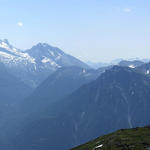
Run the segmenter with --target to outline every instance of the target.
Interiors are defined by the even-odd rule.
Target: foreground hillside
[[[100,137],[94,140],[82,145],[72,149],[73,150],[109,150],[143,150],[150,149],[150,126],[145,126],[147,127],[140,128],[126,129],[122,129],[115,132],[114,133],[103,136]]]

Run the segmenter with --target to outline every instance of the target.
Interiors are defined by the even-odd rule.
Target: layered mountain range
[[[142,126],[150,124],[149,116],[150,112],[149,108],[150,106],[150,78],[144,74],[138,72],[136,69],[127,67],[113,66],[115,67],[110,68],[103,73],[95,80],[82,86],[67,96],[58,101],[43,108],[39,101],[38,96],[31,99],[35,101],[38,100],[36,106],[39,102],[38,109],[41,111],[32,112],[33,107],[26,109],[28,113],[22,112],[25,114],[24,121],[21,125],[21,131],[16,135],[15,142],[16,146],[18,149],[22,148],[22,150],[28,149],[29,150],[40,150],[43,148],[46,150],[51,149],[60,150],[65,150],[95,138],[100,135],[106,134],[121,128],[129,128],[138,126]],[[25,105],[23,105],[21,110],[24,110]],[[48,99],[51,101],[51,98]]]
[[[58,48],[49,45],[45,43],[40,43],[27,50],[21,50],[14,47],[6,40],[0,40],[0,47],[0,110],[1,114],[0,123],[0,149],[7,150],[47,150],[51,149],[56,150],[65,150],[88,141],[101,135],[109,133],[121,128],[129,128],[148,125],[150,124],[150,120],[149,116],[150,112],[150,63],[145,63],[138,60],[130,61],[122,60],[115,66],[111,65],[102,67],[96,70],[92,69],[87,65],[74,57],[67,54]]]
[[[65,53],[60,49],[55,47],[53,47],[45,43],[40,43],[34,46],[30,49],[24,51],[17,48],[16,48],[9,43],[8,40],[4,39],[5,40],[0,40],[0,62],[4,64],[7,67],[8,71],[21,80],[26,84],[30,85],[32,87],[36,87],[52,73],[58,69],[58,68],[70,66],[76,66],[85,68],[89,68],[88,65],[87,65],[74,57]]]

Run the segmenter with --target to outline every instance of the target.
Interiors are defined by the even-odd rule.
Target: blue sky
[[[97,62],[103,61],[109,61],[113,59],[120,58],[131,58],[135,57],[146,58],[150,58],[150,0],[0,0],[0,39],[6,38],[14,45],[19,48],[24,49],[30,48],[31,46],[36,44],[39,42],[46,42],[51,45],[56,46],[62,49],[66,52],[75,56],[80,59],[85,61],[89,60]]]

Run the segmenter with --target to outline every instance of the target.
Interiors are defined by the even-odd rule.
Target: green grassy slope
[[[122,129],[110,134],[102,136],[94,140],[80,146],[76,147],[70,150],[147,150],[150,145],[150,126],[145,126],[147,127],[140,128],[126,129]],[[98,149],[95,148],[98,146],[101,145],[102,147]]]

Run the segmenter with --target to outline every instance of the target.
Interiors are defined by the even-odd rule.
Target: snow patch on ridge
[[[43,56],[44,57],[41,62],[44,63],[49,63],[53,66],[57,68],[60,68],[62,66],[59,66],[56,62],[51,60],[50,58]]]
[[[133,65],[129,65],[129,68],[133,68],[132,69],[136,67]]]
[[[145,74],[150,74],[150,71],[148,69]]]
[[[50,62],[50,59],[46,57],[45,57],[42,59],[42,63],[45,63]]]
[[[12,55],[5,52],[0,51],[1,55],[2,56],[7,58],[5,59],[11,59],[7,61],[9,61],[14,60],[12,61],[24,60],[29,61],[31,63],[35,63],[35,59],[28,55],[30,54],[23,52],[20,50],[10,45],[7,40],[0,40],[0,48],[6,49],[8,51],[12,53]]]
[[[103,144],[101,144],[97,146],[96,145],[95,149],[102,148],[103,146]]]

